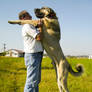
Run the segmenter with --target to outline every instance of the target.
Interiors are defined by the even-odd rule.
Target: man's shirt
[[[31,53],[42,52],[43,50],[41,43],[41,42],[35,39],[37,35],[38,33],[39,35],[39,31],[32,25],[28,24],[24,24],[22,29],[22,33],[24,44],[24,52],[27,53]]]

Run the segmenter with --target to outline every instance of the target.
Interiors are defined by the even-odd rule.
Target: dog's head
[[[37,8],[36,10],[35,8],[35,14],[37,18],[42,18],[47,17],[53,19],[57,19],[56,14],[53,9],[52,9],[48,7],[42,7],[41,9]]]

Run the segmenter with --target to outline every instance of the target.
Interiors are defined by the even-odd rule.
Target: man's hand
[[[40,33],[36,36],[36,40],[41,41],[42,37],[42,34]]]
[[[43,23],[44,22],[40,19],[39,21],[38,19],[38,26],[41,27],[42,27]]]
[[[42,29],[43,21],[41,19],[39,20],[38,21],[37,27],[40,33],[36,36],[36,40],[40,40],[38,41],[42,40],[43,36],[42,33]]]
[[[43,23],[43,21],[41,19],[37,21],[37,27],[36,25],[37,28],[42,27]]]

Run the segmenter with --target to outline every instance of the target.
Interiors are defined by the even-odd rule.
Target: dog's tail
[[[79,64],[75,67],[77,71],[75,72],[72,68],[70,64],[69,66],[69,71],[72,75],[77,76],[81,76],[84,71],[83,66],[80,64]]]

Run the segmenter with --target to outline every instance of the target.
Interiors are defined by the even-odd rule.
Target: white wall
[[[92,55],[91,56],[90,54],[89,59],[92,59]]]

